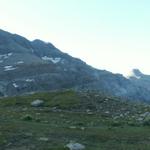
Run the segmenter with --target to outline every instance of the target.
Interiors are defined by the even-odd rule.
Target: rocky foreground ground
[[[8,97],[0,100],[0,149],[5,150],[84,150],[134,150],[150,150],[150,106],[147,104],[135,102],[129,102],[113,97],[94,92],[77,92],[70,90],[61,91],[48,92],[16,97]]]

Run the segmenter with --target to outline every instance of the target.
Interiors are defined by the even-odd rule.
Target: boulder
[[[85,146],[79,143],[75,143],[71,142],[65,146],[71,150],[84,150],[85,148]]]
[[[34,107],[38,107],[43,106],[44,102],[45,101],[41,100],[37,99],[38,100],[33,100],[35,101],[31,102],[31,106]]]

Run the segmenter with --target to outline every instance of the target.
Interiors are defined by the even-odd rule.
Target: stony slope
[[[74,143],[79,143],[85,146],[85,150],[139,150],[150,150],[150,127],[150,106],[145,104],[139,103],[129,102],[116,98],[104,95],[97,92],[75,92],[70,90],[61,91],[46,93],[38,93],[24,96],[4,98],[0,100],[0,144],[0,148],[4,150],[72,150],[65,146],[71,142]],[[43,100],[43,105],[36,107],[31,106],[31,103],[38,99]]]
[[[50,43],[46,43],[40,40],[29,41],[25,38],[18,35],[7,32],[0,30],[0,96],[8,96],[21,94],[40,91],[45,91],[61,89],[69,88],[73,88],[77,90],[96,90],[111,94],[117,96],[124,97],[128,99],[136,99],[140,100],[149,101],[150,97],[150,93],[148,89],[144,87],[135,84],[130,80],[126,78],[119,74],[113,74],[110,72],[96,69],[88,65],[80,59],[74,58],[67,54],[62,52]]]

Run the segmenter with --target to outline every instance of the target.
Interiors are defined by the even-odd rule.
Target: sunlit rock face
[[[128,77],[130,81],[131,81],[138,86],[145,88],[150,91],[150,75],[143,74],[140,70],[136,69],[133,69],[132,72]]]
[[[139,79],[143,76],[142,72],[138,69],[133,69],[133,71],[132,69],[126,77],[129,79],[134,78],[132,79],[136,78],[134,79]]]
[[[39,40],[30,41],[25,38],[21,36],[0,30],[0,96],[5,96],[16,95],[34,92],[41,91],[46,91],[73,88],[77,90],[94,90],[103,92],[108,93],[115,96],[124,97],[128,99],[139,100],[143,100],[148,101],[150,98],[150,94],[148,86],[144,79],[149,80],[149,76],[144,75],[137,69],[133,70],[132,75],[128,79],[124,77],[120,74],[113,74],[110,72],[103,70],[99,70],[92,67],[88,65],[80,59],[72,57],[67,54],[62,52],[52,44]],[[144,80],[145,84],[144,86],[138,81]]]

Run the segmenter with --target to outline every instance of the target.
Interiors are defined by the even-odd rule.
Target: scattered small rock
[[[45,141],[46,143],[49,139],[45,137],[40,137],[39,140],[41,141]]]
[[[105,101],[108,101],[110,99],[106,98],[105,97]]]
[[[82,127],[79,129],[84,130],[85,130],[85,127]]]
[[[36,115],[40,115],[42,113],[36,113]]]
[[[139,116],[146,118],[144,117],[150,116],[150,112],[146,112],[142,114]]]
[[[109,111],[105,111],[105,114],[109,114],[110,112]]]
[[[23,111],[27,111],[29,109],[26,107],[21,110]]]
[[[32,135],[33,137],[33,134],[29,132],[24,134],[26,135],[25,136],[31,137]]]
[[[136,121],[143,121],[143,118],[141,117],[136,119],[138,120]]]
[[[124,115],[122,114],[120,114],[120,117],[124,117]]]
[[[71,126],[68,128],[72,129],[76,129],[78,127],[74,126]]]

